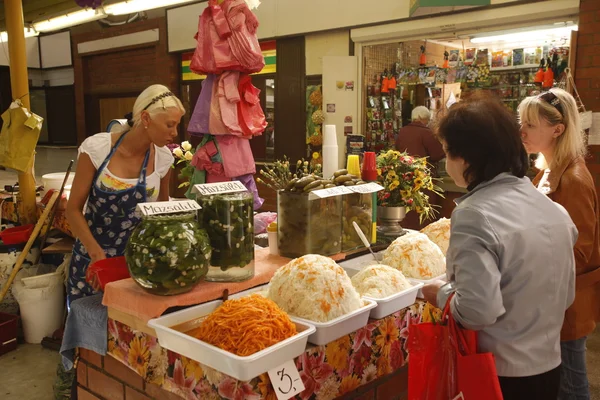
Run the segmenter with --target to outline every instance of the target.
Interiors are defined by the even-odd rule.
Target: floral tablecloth
[[[10,201],[4,201],[0,200],[1,204],[1,213],[2,219],[15,223],[19,223],[19,217],[17,208],[14,202]],[[73,234],[71,232],[70,227],[66,218],[64,210],[58,210],[55,214],[53,223],[53,227],[70,236],[73,237]],[[43,212],[44,206],[41,202],[37,202],[37,212],[39,218]]]
[[[439,318],[441,311],[419,299],[415,304],[381,320],[370,320],[368,326],[324,346],[310,346],[295,362],[306,389],[295,399],[308,400],[326,400],[333,399],[400,368],[407,362],[406,341],[409,325],[429,321],[432,317]],[[241,382],[190,359],[161,347],[156,338],[109,318],[108,329],[108,353],[138,373],[148,382],[155,384],[188,400],[228,399],[233,400],[257,400],[261,399],[276,400],[275,392],[266,373],[248,382]]]

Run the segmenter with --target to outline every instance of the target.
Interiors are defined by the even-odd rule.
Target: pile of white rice
[[[402,272],[389,266],[380,264],[366,266],[351,278],[352,283],[361,296],[365,296],[378,299],[385,298],[392,295],[412,287],[410,283],[402,273]]]
[[[398,238],[384,251],[383,256],[382,264],[388,265],[401,271],[406,277],[411,278],[427,280],[437,277],[445,273],[446,269],[446,261],[444,255],[438,246],[434,243],[424,233],[412,233]]]
[[[359,296],[345,270],[328,257],[310,254],[293,260],[277,270],[271,280],[267,297],[271,299],[290,315],[317,322],[326,322],[361,308],[363,304]]]
[[[443,254],[446,255],[449,244],[450,236],[450,219],[442,218],[437,221],[433,222],[422,229],[421,232],[427,235],[432,242],[439,246]]]

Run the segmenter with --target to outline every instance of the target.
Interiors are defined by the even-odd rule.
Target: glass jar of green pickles
[[[254,242],[253,195],[248,192],[207,195],[198,195],[197,200],[201,208],[199,212],[199,221],[208,234],[212,248],[212,256],[206,279],[207,281],[228,282],[243,281],[254,277]]]
[[[278,229],[278,246],[280,255],[292,258],[310,254],[331,255],[340,253],[342,240],[342,196],[337,196],[325,198],[311,198],[310,193],[279,191],[277,195]]]
[[[354,227],[352,222],[356,222],[369,241],[372,239],[373,224],[372,220],[373,212],[373,193],[352,193],[342,196],[342,219],[343,223],[342,230],[342,246],[341,251],[346,252],[365,247]]]
[[[200,228],[197,222],[195,213],[180,213],[145,216],[132,233],[126,247],[125,255],[130,275],[141,287],[154,294],[161,295],[172,295],[184,293],[192,289],[207,273],[211,256],[211,250],[210,241],[206,232]]]

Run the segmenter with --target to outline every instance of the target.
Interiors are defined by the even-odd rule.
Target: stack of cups
[[[325,125],[323,140],[322,152],[323,160],[323,177],[327,179],[328,178],[333,176],[334,172],[338,170],[338,148],[336,130],[336,125]]]
[[[363,156],[363,164],[361,177],[363,181],[369,182],[377,180],[377,171],[375,153],[373,152],[365,152]]]
[[[349,174],[359,176],[361,175],[360,168],[360,163],[359,156],[357,155],[348,155],[347,159],[347,163],[346,170],[347,168]]]

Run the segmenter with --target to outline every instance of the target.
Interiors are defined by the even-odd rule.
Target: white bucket
[[[53,189],[58,191],[61,187],[62,183],[63,183],[66,172],[60,172],[56,173],[51,173],[43,175],[42,178],[44,189],[42,193],[42,198],[49,190]],[[72,185],[75,174],[74,172],[71,172],[68,179],[66,183],[69,187]]]
[[[21,320],[22,320],[24,335],[26,342],[35,344],[40,343],[44,337],[50,336],[58,329],[62,326],[65,305],[64,298],[64,287],[60,274],[53,273],[31,277],[27,277],[27,271],[20,271],[12,289],[14,296],[19,304]],[[23,281],[27,282],[26,286]]]

